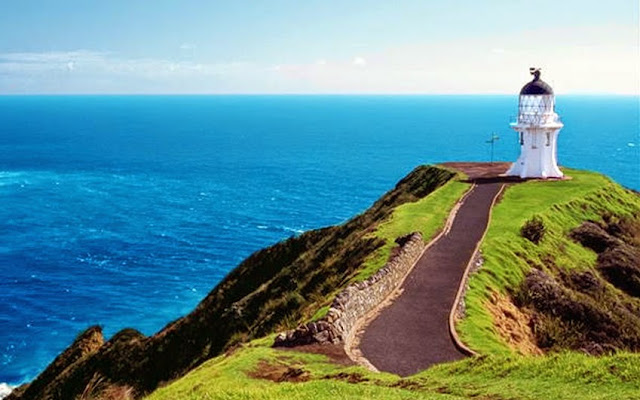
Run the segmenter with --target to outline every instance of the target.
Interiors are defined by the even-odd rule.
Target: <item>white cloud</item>
[[[145,58],[128,58],[120,57],[113,53],[79,50],[64,52],[20,53],[0,53],[0,93],[94,93],[105,92],[109,93],[190,92],[215,92],[217,87],[224,87],[231,92],[230,83],[242,81],[255,82],[251,77],[259,76],[265,68],[246,62],[212,63],[202,63],[191,61]],[[230,82],[219,82],[224,79]]]
[[[509,36],[463,38],[447,41],[401,44],[359,54],[352,58],[321,58],[299,63],[276,61],[272,63],[226,62],[216,63],[185,56],[172,59],[146,58],[127,58],[115,53],[84,50],[35,53],[0,53],[0,92],[5,93],[496,93],[515,94],[530,77],[527,69],[531,66],[543,67],[543,79],[549,82],[557,93],[616,93],[637,94],[640,87],[640,60],[636,42],[624,41],[629,32],[591,28],[582,32],[565,32],[560,29],[555,31],[525,32],[513,37]],[[549,45],[549,37],[570,37],[572,41]],[[612,36],[606,40],[597,39],[607,34]]]
[[[184,43],[183,43],[178,47],[182,50],[194,50],[198,47],[194,44],[192,43],[188,43],[186,42]]]
[[[33,53],[0,53],[0,73],[9,74],[26,73],[44,73],[59,70],[75,70],[81,68],[87,72],[141,75],[148,76],[164,75],[169,73],[184,74],[196,73],[204,75],[220,75],[245,68],[250,64],[241,62],[221,63],[197,63],[190,61],[181,61],[147,58],[121,58],[110,53],[79,50],[81,51]]]
[[[0,53],[0,73],[28,73],[47,72],[59,70],[74,70],[78,63],[85,64],[90,64],[101,63],[105,58],[107,53],[79,50],[78,51],[60,52],[24,53]]]
[[[367,60],[360,56],[356,56],[352,61],[352,64],[355,66],[359,67],[363,67],[367,65]]]
[[[92,60],[101,59],[110,53],[85,50],[75,50],[73,51],[29,52],[0,53],[0,63],[7,62],[36,63],[46,63],[67,62],[74,59],[90,59]]]

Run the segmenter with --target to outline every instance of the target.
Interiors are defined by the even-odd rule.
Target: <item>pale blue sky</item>
[[[528,1],[508,0],[478,1],[468,0],[328,1],[266,1],[165,1],[118,0],[102,1],[58,0],[4,0],[0,14],[0,93],[512,93],[528,79],[527,68],[534,65],[543,67],[543,76],[560,93],[638,93],[640,89],[639,11],[638,0],[550,0]]]

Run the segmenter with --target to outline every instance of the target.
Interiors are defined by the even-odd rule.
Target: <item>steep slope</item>
[[[513,351],[530,354],[571,349],[595,354],[615,350],[640,351],[640,300],[638,296],[639,266],[640,196],[597,173],[573,170],[565,170],[572,180],[549,182],[528,182],[510,186],[494,210],[488,232],[482,246],[481,267],[471,276],[465,300],[466,316],[458,323],[458,331],[469,346],[484,354],[507,354]]]
[[[287,399],[312,398],[464,399],[469,398],[516,399],[640,399],[640,354],[618,349],[635,350],[639,334],[636,329],[638,276],[637,248],[640,241],[640,196],[599,174],[584,171],[564,170],[573,179],[565,181],[511,183],[494,212],[476,264],[479,268],[471,276],[464,304],[465,316],[457,326],[465,342],[484,355],[437,366],[403,379],[393,375],[371,372],[360,367],[341,365],[319,355],[270,348],[273,336],[244,345],[231,354],[220,356],[151,395],[149,400],[204,398],[216,399],[239,398]],[[403,327],[399,325],[396,340],[402,340]]]
[[[387,237],[373,234],[377,224],[389,218],[397,206],[423,198],[453,179],[457,174],[444,168],[423,166],[415,169],[364,213],[341,225],[308,232],[255,253],[237,267],[188,315],[170,324],[153,336],[146,337],[133,329],[125,329],[97,348],[93,348],[81,357],[67,360],[64,365],[53,363],[31,384],[19,388],[9,399],[74,399],[92,383],[98,380],[106,386],[132,388],[134,394],[139,395],[150,392],[160,384],[179,377],[208,359],[217,355],[226,347],[236,342],[261,337],[277,329],[291,327],[328,303],[334,293],[355,279],[362,279],[375,271],[375,266],[388,257],[392,246]],[[465,189],[466,185],[460,184],[449,191],[443,212],[444,216]],[[431,236],[444,220],[433,222]]]
[[[434,367],[403,380],[387,374],[375,374],[358,367],[335,364],[323,356],[270,348],[276,332],[323,315],[336,293],[349,284],[370,277],[393,253],[394,239],[419,229],[427,241],[439,230],[450,209],[469,186],[454,179],[455,173],[439,167],[418,167],[364,213],[342,225],[309,232],[253,254],[226,277],[189,315],[172,323],[149,338],[132,329],[125,329],[103,344],[100,330],[95,326],[83,334],[30,385],[19,388],[10,399],[124,399],[154,392],[151,399],[248,398],[258,395],[266,399],[361,397],[452,399],[474,397],[528,399],[550,396],[554,398],[631,399],[640,392],[640,356],[624,350],[638,351],[638,300],[640,225],[640,196],[597,174],[583,171],[565,170],[573,179],[565,181],[511,183],[493,213],[476,272],[471,275],[458,331],[465,342],[484,356]],[[585,354],[614,353],[597,358]]]

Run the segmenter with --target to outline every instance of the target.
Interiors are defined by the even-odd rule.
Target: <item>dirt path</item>
[[[454,303],[459,286],[467,265],[484,233],[488,221],[491,204],[501,189],[502,183],[479,183],[466,198],[457,213],[449,232],[438,239],[422,256],[401,287],[402,293],[390,306],[382,310],[378,316],[365,328],[359,339],[359,349],[365,358],[379,370],[391,372],[404,376],[415,373],[437,363],[460,359],[465,356],[454,344],[449,331],[449,315]]]

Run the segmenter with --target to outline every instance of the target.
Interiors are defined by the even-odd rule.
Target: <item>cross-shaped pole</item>
[[[490,139],[485,142],[491,144],[491,159],[490,163],[493,163],[494,155],[494,144],[498,139],[499,141],[499,137],[497,134],[493,133],[492,133]]]

